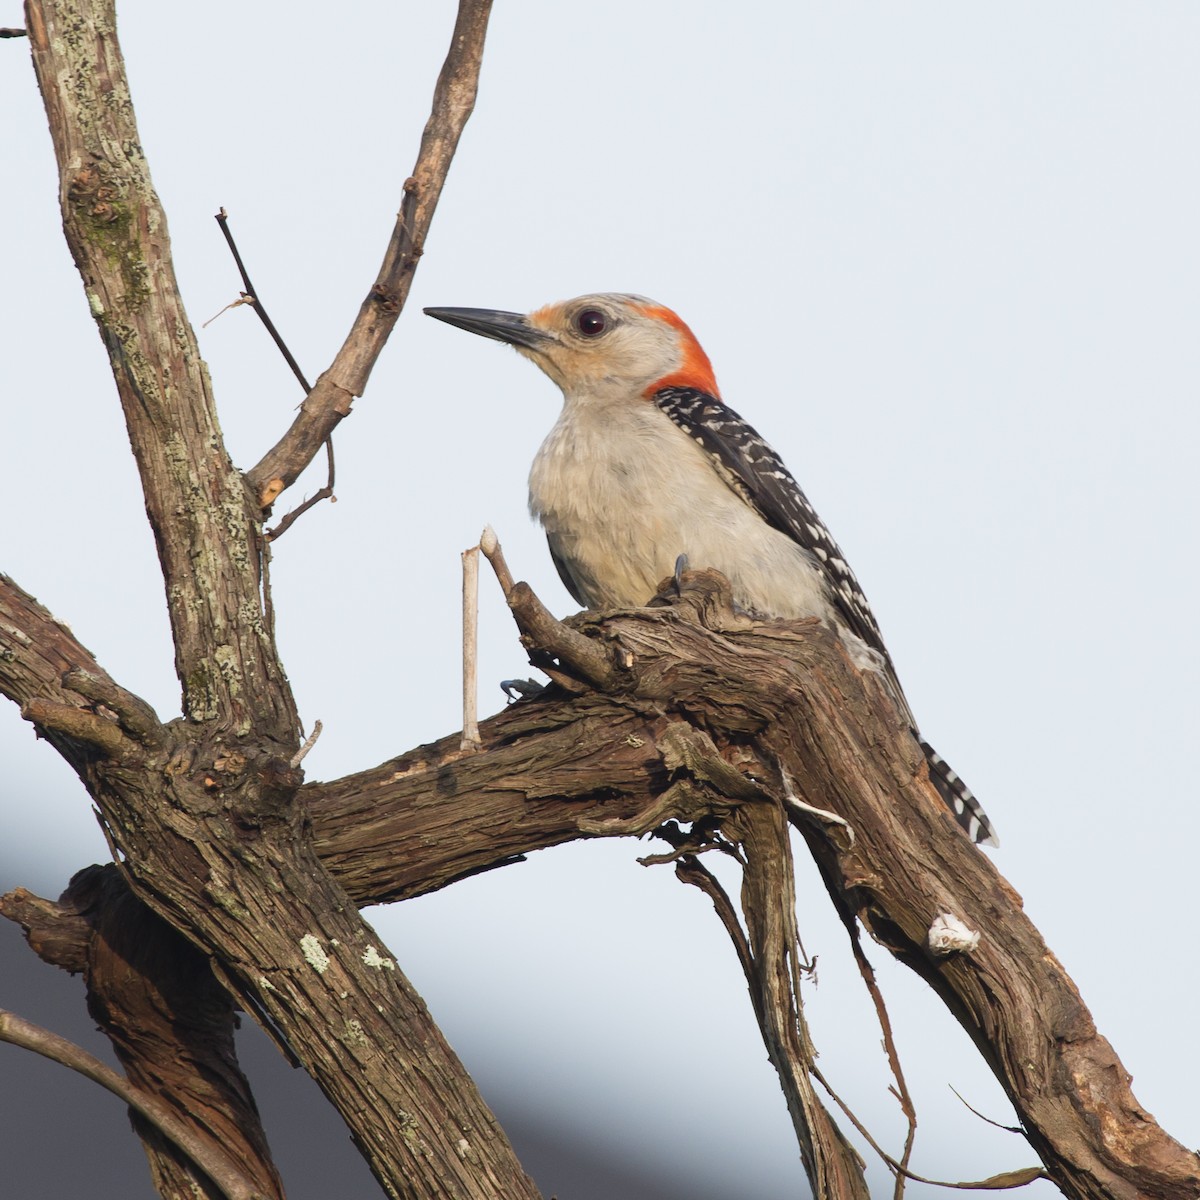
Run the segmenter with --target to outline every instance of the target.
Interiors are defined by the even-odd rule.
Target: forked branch
[[[464,127],[474,107],[485,38],[492,0],[461,0],[451,45],[436,86],[431,115],[426,125],[415,167],[405,186],[399,214],[377,278],[333,363],[319,378],[284,437],[247,473],[247,480],[261,507],[266,508],[299,477],[339,422],[350,413],[353,400],[362,394],[374,365],[405,304],[443,186]]]

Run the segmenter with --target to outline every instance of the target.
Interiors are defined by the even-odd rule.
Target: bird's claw
[[[508,679],[500,681],[500,685],[510,703],[520,699],[529,699],[534,697],[544,690],[545,685],[531,679]]]
[[[689,568],[689,560],[687,554],[681,554],[676,557],[674,568],[674,582],[677,593],[682,594],[682,576]]]

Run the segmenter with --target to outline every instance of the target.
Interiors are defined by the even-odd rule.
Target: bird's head
[[[546,306],[526,315],[486,309],[456,308],[425,308],[426,314],[466,330],[511,345],[534,362],[562,389],[566,397],[612,391],[650,395],[663,387],[691,387],[719,397],[709,359],[685,323],[673,311],[641,296],[618,294],[593,294]]]

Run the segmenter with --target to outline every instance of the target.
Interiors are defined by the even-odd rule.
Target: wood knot
[[[395,290],[384,283],[376,283],[371,290],[370,298],[383,313],[390,315],[400,310],[400,300]]]
[[[102,174],[96,166],[86,166],[75,174],[68,186],[68,195],[71,200],[77,203],[90,198],[96,194],[102,183]]]

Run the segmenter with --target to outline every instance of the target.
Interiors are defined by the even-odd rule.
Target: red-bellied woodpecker
[[[452,325],[509,344],[538,365],[563,391],[563,410],[535,458],[529,480],[529,508],[545,528],[553,560],[569,592],[588,608],[645,605],[682,555],[693,568],[712,567],[730,578],[735,604],[775,619],[817,617],[837,631],[858,666],[880,672],[920,738],[871,609],[841,551],[774,450],[720,398],[709,359],[685,323],[674,312],[642,296],[594,293],[524,315],[485,309],[427,308],[424,312]],[[968,788],[927,743],[921,740],[934,784],[973,841],[998,844],[991,822]]]

